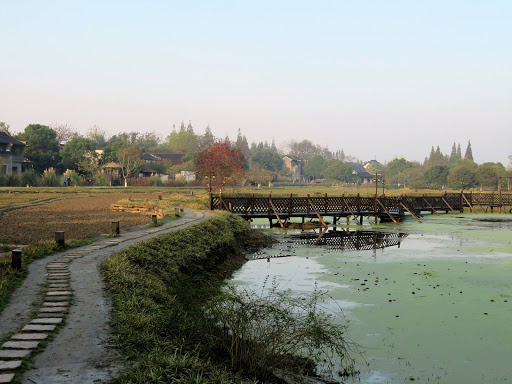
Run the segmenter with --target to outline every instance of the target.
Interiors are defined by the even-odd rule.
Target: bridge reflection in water
[[[303,232],[295,234],[289,234],[289,239],[282,241],[294,247],[311,246],[325,246],[332,250],[350,251],[373,250],[375,255],[375,250],[396,246],[400,248],[401,242],[409,235],[404,233],[388,233],[371,231],[347,230],[324,230],[319,233],[313,232]],[[283,254],[277,255],[271,255],[264,253],[257,253],[248,257],[250,260],[292,256]]]

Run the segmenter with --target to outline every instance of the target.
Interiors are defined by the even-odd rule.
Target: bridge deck
[[[512,194],[492,193],[447,193],[436,196],[408,196],[390,197],[334,196],[278,197],[235,196],[215,195],[210,195],[210,209],[215,210],[227,210],[246,219],[259,218],[265,218],[283,220],[296,217],[316,217],[331,216],[336,218],[354,216],[375,216],[384,219],[397,220],[404,216],[407,212],[419,217],[424,212],[436,213],[438,211],[462,211],[466,208],[477,206],[497,207],[512,206]]]

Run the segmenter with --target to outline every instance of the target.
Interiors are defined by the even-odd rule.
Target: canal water
[[[260,291],[266,279],[276,279],[281,289],[288,289],[298,294],[313,291],[315,287],[328,292],[334,305],[328,307],[342,312],[348,323],[348,333],[351,339],[360,345],[361,356],[356,356],[359,375],[353,378],[342,378],[345,383],[403,383],[407,382],[464,384],[473,383],[512,383],[512,220],[511,215],[497,214],[425,215],[421,224],[408,218],[398,226],[392,224],[353,226],[333,228],[318,240],[320,230],[313,231],[266,229],[279,241],[273,246],[250,256],[250,260],[234,276],[231,283]]]

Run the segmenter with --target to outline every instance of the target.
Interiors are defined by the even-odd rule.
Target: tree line
[[[232,140],[227,136],[223,139],[214,137],[209,124],[200,135],[196,132],[191,122],[186,124],[182,121],[179,127],[173,126],[171,132],[164,138],[155,133],[123,132],[108,137],[104,130],[96,126],[89,129],[85,135],[80,134],[67,125],[54,125],[30,124],[20,133],[13,135],[16,139],[26,142],[25,157],[31,162],[33,170],[23,177],[48,175],[53,172],[58,175],[67,174],[78,181],[80,177],[91,182],[105,183],[103,166],[112,162],[122,165],[125,178],[136,175],[144,162],[142,158],[144,153],[183,153],[181,164],[175,164],[164,160],[151,166],[160,174],[177,174],[183,171],[194,171],[204,178],[208,172],[204,168],[206,152],[213,158],[219,159],[217,152],[227,156],[233,150],[239,153],[239,168],[235,167],[231,170],[241,182],[259,184],[275,181],[289,181],[290,171],[284,166],[283,155],[290,155],[302,160],[304,181],[324,181],[328,183],[353,183],[357,181],[356,173],[362,169],[363,162],[344,153],[343,149],[332,151],[309,140],[291,141],[283,148],[278,148],[273,140],[248,143],[246,137],[239,128],[236,139]],[[448,187],[453,189],[484,188],[492,189],[496,187],[500,176],[510,175],[503,164],[488,162],[480,165],[474,162],[470,141],[462,157],[461,145],[454,143],[450,154],[443,154],[439,146],[431,148],[430,155],[421,163],[398,157],[384,165],[374,161],[367,163],[365,171],[371,174],[379,174],[387,185],[407,185],[417,188],[443,189]],[[9,125],[0,121],[0,129],[9,132]],[[221,143],[224,147],[211,148]]]

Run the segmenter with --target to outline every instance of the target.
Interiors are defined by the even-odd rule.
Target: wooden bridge
[[[371,197],[355,196],[313,196],[299,197],[291,195],[287,197],[256,197],[254,194],[250,196],[240,196],[210,195],[210,210],[226,210],[246,219],[261,218],[268,218],[271,225],[275,219],[282,228],[286,227],[289,219],[298,217],[303,219],[317,217],[323,226],[328,227],[322,217],[328,216],[333,218],[333,225],[341,218],[346,218],[348,225],[350,217],[356,219],[361,226],[363,222],[363,217],[374,217],[375,222],[393,221],[397,224],[407,213],[421,223],[420,217],[426,212],[434,214],[441,212],[463,212],[466,207],[473,211],[475,206],[483,206],[492,211],[497,207],[501,213],[503,208],[512,206],[512,194],[498,193],[446,193],[441,195],[401,196],[375,196]]]

